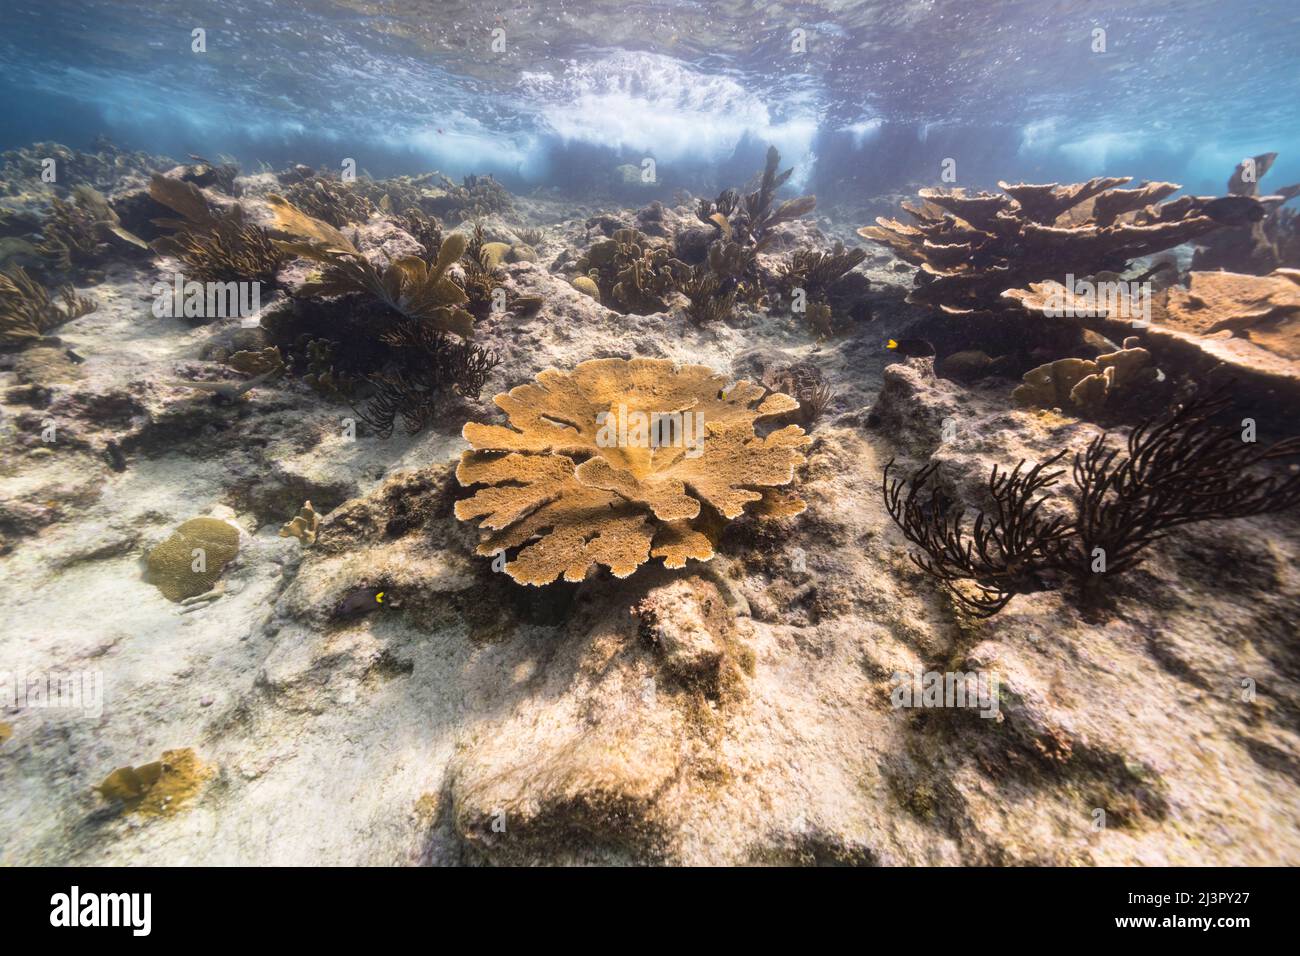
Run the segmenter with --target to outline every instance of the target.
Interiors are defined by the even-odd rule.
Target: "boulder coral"
[[[225,567],[239,551],[239,531],[232,525],[218,518],[200,517],[185,522],[167,539],[149,552],[147,562],[149,579],[169,601],[178,602],[211,591]]]

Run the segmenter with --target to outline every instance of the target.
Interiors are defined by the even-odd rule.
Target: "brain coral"
[[[477,551],[485,556],[519,549],[504,568],[517,582],[542,585],[558,578],[580,582],[595,563],[608,566],[617,577],[626,577],[651,557],[662,557],[668,568],[684,567],[687,559],[709,560],[720,526],[748,509],[763,516],[786,516],[802,512],[804,503],[784,489],[805,457],[801,449],[811,440],[794,424],[759,435],[756,423],[798,409],[797,400],[746,381],[735,383],[706,367],[655,359],[600,359],[583,362],[570,372],[543,370],[533,382],[494,397],[509,419],[509,425],[465,424],[462,435],[474,446],[463,455],[456,474],[463,487],[478,486],[475,493],[455,506],[460,520],[478,519],[485,534]]]
[[[236,528],[224,521],[214,518],[201,517],[186,521],[166,540],[150,551],[147,560],[149,579],[171,601],[179,601],[211,590],[228,562],[234,558],[239,549],[239,534]]]

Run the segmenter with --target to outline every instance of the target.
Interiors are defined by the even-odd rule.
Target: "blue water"
[[[438,168],[452,175],[491,172],[516,189],[547,185],[580,195],[592,169],[653,158],[662,184],[698,187],[745,178],[769,142],[796,166],[795,184],[848,199],[935,181],[944,158],[957,160],[958,184],[988,186],[1000,178],[1042,180],[1110,174],[1179,181],[1194,192],[1218,192],[1240,158],[1273,149],[1282,154],[1268,183],[1300,180],[1300,5],[1293,0],[1074,0],[877,0],[865,3],[657,2],[382,2],[378,0],[116,2],[109,0],[4,0],[0,60],[0,149],[47,139],[85,148],[101,133],[123,146],[176,156],[227,154],[245,164],[299,162],[336,167],[345,156],[376,176]],[[191,50],[195,28],[206,30],[206,52]]]

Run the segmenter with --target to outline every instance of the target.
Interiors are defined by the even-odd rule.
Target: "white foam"
[[[726,159],[746,136],[778,146],[785,160],[797,168],[792,179],[797,182],[808,176],[811,146],[817,130],[817,117],[812,105],[787,97],[782,104],[791,113],[778,119],[767,103],[727,74],[703,74],[668,56],[627,51],[604,55],[589,61],[571,61],[561,74],[526,73],[521,76],[521,91],[539,104],[539,123],[563,141],[584,143],[653,156],[658,164],[673,161],[712,164]]]

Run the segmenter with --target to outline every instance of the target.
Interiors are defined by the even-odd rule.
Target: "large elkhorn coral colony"
[[[479,521],[485,535],[477,550],[487,556],[518,549],[504,570],[523,584],[547,584],[559,577],[580,582],[594,565],[606,565],[617,577],[625,577],[652,557],[663,558],[666,567],[683,568],[688,558],[711,559],[720,526],[748,511],[760,516],[792,516],[804,510],[804,503],[788,490],[809,439],[798,425],[787,425],[760,437],[755,424],[799,408],[797,400],[745,381],[735,383],[703,366],[676,367],[672,361],[650,359],[586,361],[568,373],[550,369],[539,374],[535,384],[521,385],[494,399],[508,417],[509,425],[465,424],[464,436],[474,447],[463,455],[456,475],[461,484],[477,490],[455,506],[458,519]]]

